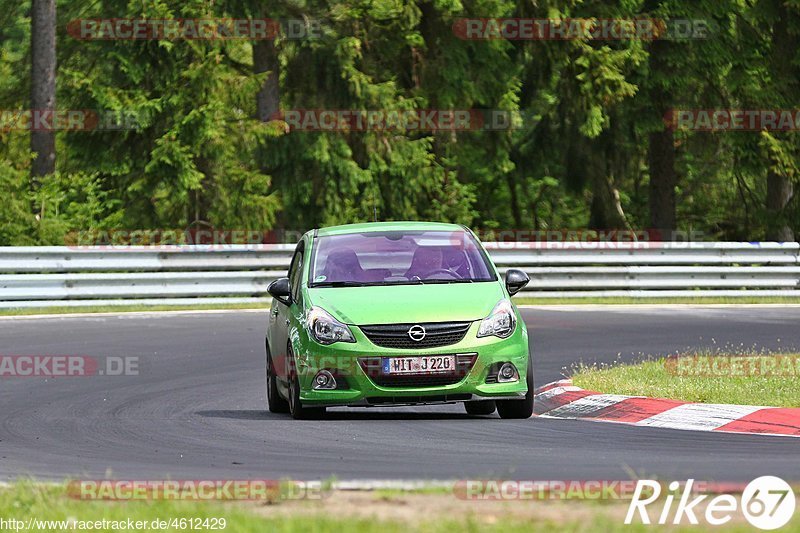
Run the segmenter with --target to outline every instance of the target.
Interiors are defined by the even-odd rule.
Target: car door
[[[270,314],[270,328],[272,335],[270,342],[270,348],[272,352],[276,375],[284,386],[288,383],[287,378],[288,374],[287,357],[288,332],[291,321],[292,313],[291,307],[274,299]],[[303,254],[303,242],[298,244],[291,262],[288,273],[291,288],[292,280],[298,279],[302,272]]]
[[[294,337],[296,337],[298,329],[302,327],[303,311],[302,293],[301,288],[304,270],[305,249],[303,241],[298,246],[295,255],[295,267],[289,277],[289,282],[291,297],[291,304],[287,310],[287,345],[291,344]]]

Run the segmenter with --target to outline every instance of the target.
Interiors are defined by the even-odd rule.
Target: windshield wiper
[[[370,285],[369,283],[352,281],[332,281],[328,282],[316,282],[311,285],[312,288],[323,287],[361,287],[365,286]]]
[[[441,284],[462,283],[473,283],[477,280],[469,279],[423,279],[421,280],[387,281],[379,282],[336,281],[317,282],[310,285],[309,288],[348,287],[388,286],[407,285]]]
[[[422,284],[440,284],[461,283],[471,283],[474,281],[471,279],[423,279],[418,282]]]

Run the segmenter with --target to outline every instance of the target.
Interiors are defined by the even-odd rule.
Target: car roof
[[[317,236],[341,235],[345,234],[384,231],[401,231],[405,230],[424,231],[465,231],[464,227],[457,224],[433,222],[405,221],[398,221],[394,222],[379,222],[352,224],[333,226],[317,229]]]

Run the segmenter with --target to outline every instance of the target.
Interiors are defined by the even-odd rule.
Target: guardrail
[[[294,245],[229,245],[225,246],[135,247],[0,247],[0,308],[102,305],[166,305],[244,303],[267,302],[266,287],[273,280],[286,274]],[[532,278],[522,295],[546,298],[594,297],[769,296],[800,296],[800,243],[672,243],[643,242],[635,243],[484,243],[502,274],[510,268],[523,269]]]

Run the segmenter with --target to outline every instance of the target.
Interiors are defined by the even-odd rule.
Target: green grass
[[[99,306],[59,307],[4,309],[0,309],[0,316],[17,316],[53,314],[102,313],[144,312],[167,311],[200,310],[228,310],[259,309],[268,310],[268,305],[245,303],[243,304],[213,304],[191,305],[151,305],[147,306],[141,305]]]
[[[450,495],[453,493],[452,487],[446,486],[427,486],[408,490],[404,489],[384,488],[376,489],[372,492],[377,498],[386,499],[398,498],[410,494],[417,494],[433,496]]]
[[[739,304],[800,304],[800,298],[796,297],[712,297],[650,298],[613,297],[569,298],[540,298],[524,296],[514,298],[514,302],[518,305],[535,305],[539,306],[556,305],[659,305],[667,304],[700,305]]]
[[[709,357],[726,357],[719,354],[701,354],[702,367],[692,366],[700,371],[677,371],[672,359],[668,365],[666,359],[651,360],[636,364],[601,367],[580,365],[572,377],[575,385],[584,389],[603,393],[666,398],[691,402],[786,407],[800,407],[800,389],[797,385],[800,374],[800,360],[796,354],[781,361],[795,361],[785,375],[740,375],[747,372],[716,372],[707,370],[713,362]],[[761,353],[761,357],[770,357]]]
[[[635,304],[648,305],[680,304],[703,305],[730,304],[800,304],[800,298],[780,297],[761,298],[757,297],[725,298],[720,297],[666,298],[540,298],[523,296],[513,299],[517,305],[534,305],[538,306],[559,305],[631,305]],[[160,311],[264,309],[269,307],[265,304],[242,303],[244,304],[159,305],[144,306],[140,305],[62,307],[29,308],[11,309],[0,309],[0,316],[16,316],[54,314],[143,312]]]
[[[9,488],[0,488],[0,518],[23,520],[34,518],[39,520],[120,521],[134,520],[150,523],[156,519],[224,519],[226,527],[220,531],[255,532],[271,531],[292,533],[308,532],[399,533],[409,531],[448,533],[452,531],[528,533],[535,530],[581,532],[607,531],[612,533],[652,531],[655,526],[624,525],[623,520],[628,502],[619,502],[612,508],[589,502],[544,502],[540,503],[508,502],[501,504],[507,512],[490,509],[488,502],[473,502],[468,512],[460,514],[427,512],[423,517],[416,513],[413,499],[397,500],[399,507],[412,505],[406,514],[410,520],[365,515],[363,505],[353,508],[345,507],[323,515],[318,509],[320,502],[291,502],[274,504],[153,501],[119,502],[96,502],[75,500],[67,497],[63,486],[39,485],[29,482],[20,482]],[[742,532],[751,530],[740,520],[736,524],[721,527],[714,530]],[[661,530],[695,532],[698,526],[656,526]],[[796,518],[781,531],[800,532],[800,518]],[[453,503],[453,495],[440,495],[445,509]],[[189,529],[177,527],[161,531],[185,531]],[[374,501],[379,506],[381,496],[376,494]],[[57,530],[45,526],[44,531]]]
[[[36,484],[23,482],[6,489],[0,489],[0,518],[24,520],[31,518],[42,520],[65,520],[71,518],[79,520],[141,520],[151,521],[157,518],[207,518],[226,517],[228,531],[257,531],[251,515],[243,510],[230,506],[224,509],[220,506],[196,505],[189,502],[155,502],[113,503],[80,501],[66,497],[64,487]],[[43,530],[53,532],[56,528],[52,526]]]

